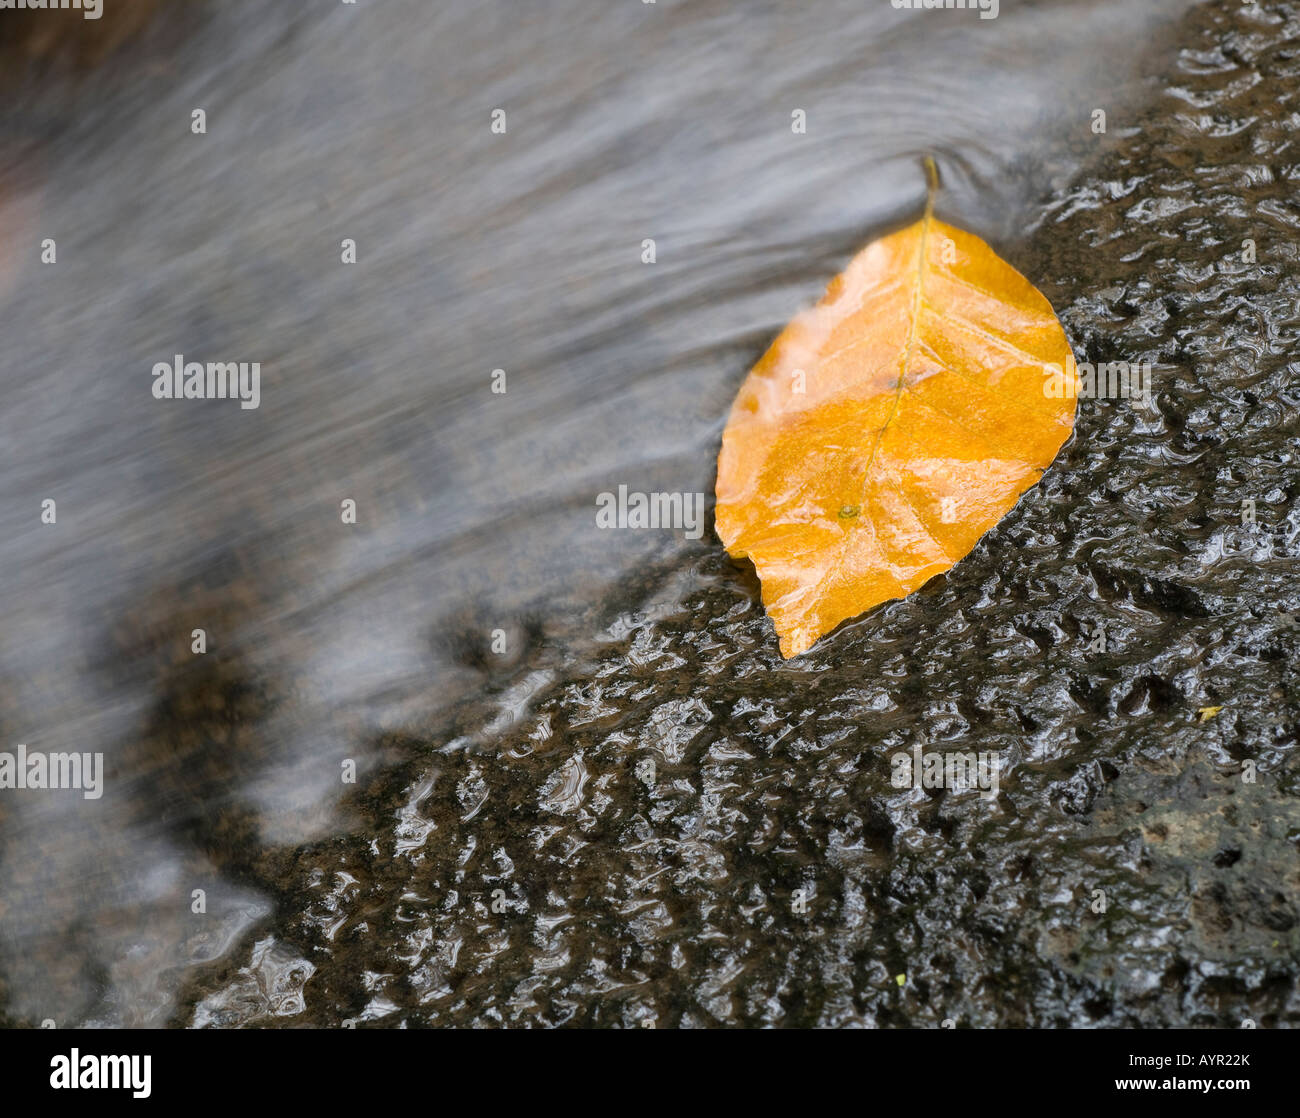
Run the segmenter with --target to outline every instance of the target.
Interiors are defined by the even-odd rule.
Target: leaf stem
[[[931,216],[936,195],[939,188],[939,177],[936,163],[931,156],[927,155],[923,158],[927,181],[927,197],[925,211],[925,215],[927,219]]]

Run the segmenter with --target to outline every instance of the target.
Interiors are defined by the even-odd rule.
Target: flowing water
[[[1300,819],[1296,466],[1300,10],[1294,2],[1003,2],[995,20],[964,10],[896,11],[886,0],[300,4],[139,5],[140,21],[16,36],[0,80],[0,311],[4,324],[0,523],[0,749],[103,751],[104,793],[0,789],[0,1019],[11,1025],[940,1025],[1281,1025],[1300,1021]],[[925,153],[942,171],[939,216],[982,235],[1051,299],[1081,360],[1152,363],[1155,408],[1091,400],[1045,481],[952,572],[783,662],[752,575],[704,532],[599,528],[597,496],[618,490],[711,495],[720,432],[738,383],[776,333],[871,238],[920,212]],[[891,757],[915,749],[997,751],[998,795],[892,787]],[[185,360],[261,362],[260,404],[153,398],[152,368]]]

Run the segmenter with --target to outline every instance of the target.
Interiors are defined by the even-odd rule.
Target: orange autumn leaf
[[[902,598],[962,559],[1040,477],[1072,430],[1076,399],[1058,391],[1071,354],[1063,331],[1047,299],[979,238],[933,218],[935,182],[931,163],[931,188],[922,220],[866,246],[830,284],[820,304],[794,318],[748,375],[732,407],[718,462],[716,530],[731,555],[751,558],[785,658],[800,654],[840,623],[891,599]]]

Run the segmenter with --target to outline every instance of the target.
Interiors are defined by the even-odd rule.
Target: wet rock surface
[[[1003,4],[1000,19],[827,0],[817,5],[549,5],[384,3],[365,13],[225,0],[70,46],[119,51],[115,81],[80,74],[71,88],[19,83],[0,140],[23,155],[21,176],[0,178],[0,207],[27,217],[0,230],[0,294],[14,394],[0,418],[0,454],[12,499],[0,503],[0,720],[7,741],[107,752],[105,797],[0,797],[0,1024],[195,1026],[1032,1027],[1294,1026],[1300,1018],[1300,740],[1297,421],[1300,308],[1300,8],[1295,3]],[[926,151],[945,176],[937,214],[984,237],[1053,302],[1080,361],[1151,364],[1154,408],[1086,399],[1073,436],[1038,486],[951,573],[782,660],[750,566],[729,560],[715,538],[596,530],[593,499],[601,490],[708,491],[727,407],[746,372],[778,331],[868,239],[919,214]],[[265,362],[262,408],[149,407],[147,369],[175,353]],[[997,754],[997,792],[894,785],[898,756]],[[59,271],[27,271],[49,231],[59,237]],[[33,526],[40,497],[60,498],[59,531]],[[361,272],[336,265],[340,237],[358,237]],[[487,133],[487,112],[510,104],[510,141]],[[208,147],[187,131],[198,103],[210,107]],[[358,524],[339,525],[342,497],[358,499]],[[808,108],[809,133],[790,133],[791,107]],[[660,241],[654,269],[637,259],[646,236]],[[495,367],[508,371],[508,396],[486,388]]]
[[[717,1026],[1160,1026],[1285,1027],[1300,1022],[1300,731],[1297,458],[1299,239],[1300,9],[1288,4],[1200,6],[1182,20],[1158,81],[1164,90],[1135,118],[1113,119],[1081,175],[1046,204],[1028,239],[996,246],[1049,295],[1081,360],[1151,363],[1155,408],[1114,400],[1082,401],[1075,435],[1038,487],[948,576],[839,630],[793,662],[781,660],[749,567],[729,561],[714,540],[672,542],[628,584],[585,610],[539,612],[521,652],[503,659],[466,644],[461,657],[483,676],[480,692],[431,725],[405,725],[376,744],[392,762],[355,793],[351,833],[265,855],[244,870],[279,900],[271,932],[193,985],[177,1024]],[[891,756],[921,751],[995,750],[1001,761],[998,795],[891,785]]]

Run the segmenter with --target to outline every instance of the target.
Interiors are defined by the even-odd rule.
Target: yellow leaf
[[[1203,722],[1208,721],[1215,717],[1224,707],[1220,705],[1218,706],[1210,706],[1197,709],[1197,715],[1198,720]]]
[[[923,219],[864,248],[831,283],[820,304],[793,319],[750,373],[737,394],[722,441],[716,489],[716,531],[732,556],[752,559],[785,657],[801,654],[840,623],[885,601],[905,596],[964,557],[1040,477],[1072,430],[1077,382],[1065,334],[1045,297],[979,238],[934,218],[935,176],[930,162],[931,186]]]

